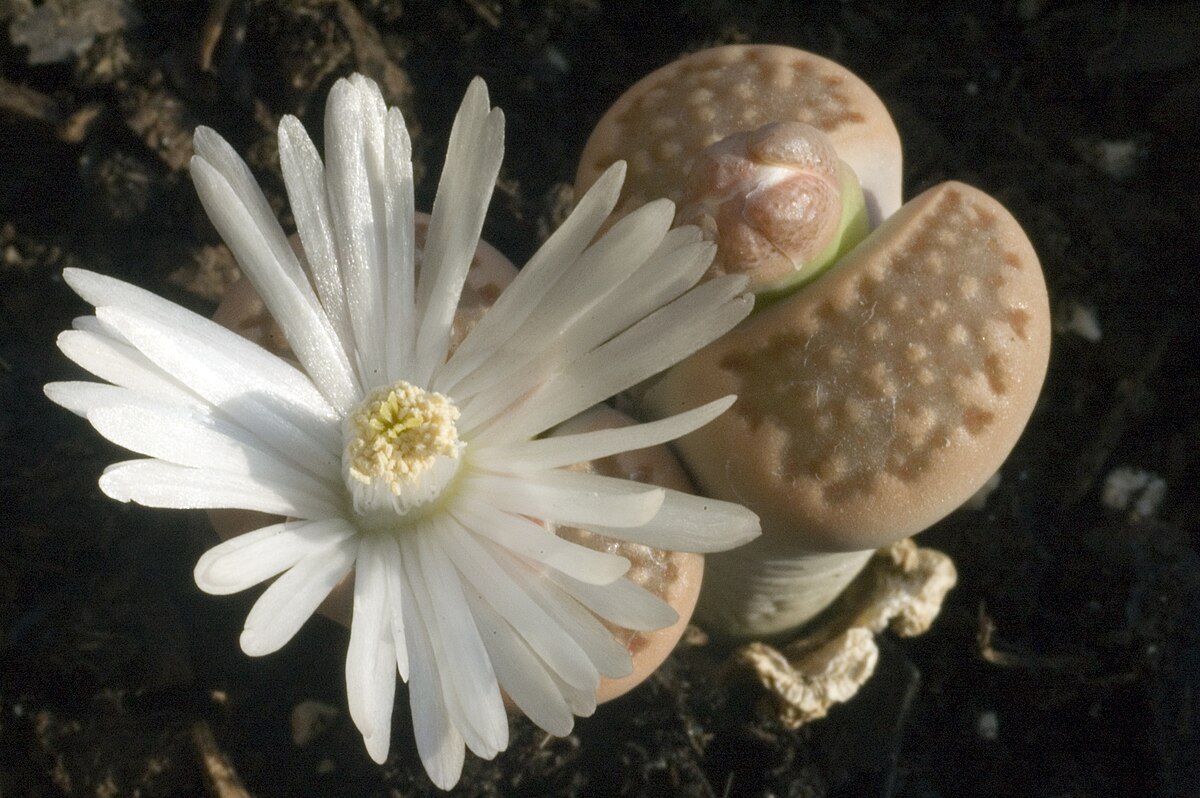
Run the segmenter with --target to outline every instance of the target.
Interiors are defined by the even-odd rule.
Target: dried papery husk
[[[764,707],[786,727],[794,729],[825,716],[833,705],[849,700],[874,673],[879,654],[875,636],[889,629],[902,638],[924,634],[938,614],[945,596],[957,581],[956,569],[948,556],[935,550],[919,547],[907,538],[878,551],[815,629],[780,647],[756,641],[737,650],[732,659],[733,666],[748,669],[767,692]]]

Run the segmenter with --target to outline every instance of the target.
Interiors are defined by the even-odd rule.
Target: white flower
[[[415,249],[410,141],[402,118],[366,77],[336,83],[326,109],[325,165],[297,119],[286,116],[279,128],[279,154],[304,253],[298,258],[248,169],[225,141],[209,129],[196,130],[192,174],[204,206],[287,338],[300,369],[208,320],[119,280],[79,270],[64,271],[66,282],[97,310],[59,337],[60,348],[74,361],[108,383],[68,382],[46,385],[50,398],[86,418],[107,439],[150,458],[110,465],[99,484],[114,499],[167,508],[239,508],[285,516],[288,520],[226,541],[203,555],[195,570],[199,587],[216,594],[239,591],[277,576],[252,608],[240,641],[247,655],[264,655],[285,645],[336,584],[355,568],[352,623],[346,665],[349,710],[376,762],[387,757],[396,673],[408,681],[419,754],[435,784],[447,789],[458,781],[466,747],[488,759],[507,746],[508,729],[501,689],[543,729],[562,736],[594,708],[598,679],[628,674],[631,658],[596,618],[641,631],[673,623],[672,609],[623,577],[630,562],[559,538],[533,518],[669,550],[716,551],[743,543],[758,534],[758,518],[741,507],[629,481],[569,471],[564,466],[664,442],[698,428],[731,405],[732,396],[660,422],[538,440],[537,435],[682,359],[737,324],[751,309],[743,277],[720,278],[694,288],[713,255],[694,229],[669,230],[674,209],[666,200],[649,204],[591,243],[617,200],[624,167],[610,169],[449,357],[451,324],[502,157],[503,120],[478,79],[472,83],[456,118],[424,248]]]

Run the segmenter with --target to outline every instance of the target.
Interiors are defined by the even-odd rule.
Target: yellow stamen
[[[402,381],[392,386],[378,389],[367,396],[363,403],[346,420],[346,447],[342,464],[348,478],[367,484],[383,481],[397,497],[416,485],[421,476],[433,466],[438,457],[457,459],[461,448],[455,424],[460,412],[450,399],[440,393],[432,393]]]

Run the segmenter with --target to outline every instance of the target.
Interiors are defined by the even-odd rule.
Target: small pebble
[[[1057,332],[1076,335],[1091,343],[1095,343],[1101,340],[1102,332],[1095,309],[1072,300],[1065,307],[1054,325]]]
[[[314,700],[305,700],[295,706],[292,711],[290,720],[293,744],[298,747],[303,747],[309,744],[327,729],[340,713],[336,707]]]
[[[999,731],[999,718],[995,711],[988,710],[980,713],[977,718],[976,729],[980,738],[987,741],[994,741],[998,739]]]
[[[1167,486],[1165,480],[1156,474],[1129,466],[1121,466],[1110,472],[1106,478],[1101,499],[1104,506],[1114,510],[1123,510],[1130,509],[1136,517],[1145,519],[1155,516],[1164,498]]]

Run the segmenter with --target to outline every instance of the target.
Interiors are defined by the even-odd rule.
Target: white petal
[[[363,386],[369,388],[384,382],[384,314],[386,294],[383,245],[386,239],[386,215],[382,184],[383,113],[381,97],[377,104],[363,80],[341,79],[332,87],[327,102],[325,121],[326,187],[346,298],[359,361],[359,373]]]
[[[331,470],[324,479],[314,478],[290,458],[272,451],[254,434],[234,424],[188,407],[174,406],[135,396],[129,396],[120,401],[95,406],[87,414],[88,420],[101,435],[114,443],[137,453],[180,465],[209,469],[280,485],[289,485],[295,490],[309,493],[332,506],[339,502],[340,473]]]
[[[199,559],[194,570],[195,581],[202,590],[212,595],[224,595],[239,592],[273,577],[296,564],[302,558],[339,542],[355,534],[357,530],[341,518],[309,522],[287,521],[242,534],[221,543],[205,552]]]
[[[610,525],[640,526],[654,517],[662,503],[665,493],[664,489],[618,478],[558,470],[552,470],[516,476],[480,473],[469,474],[464,479],[463,490],[503,511],[528,516],[563,525],[584,525],[604,522]]]
[[[466,398],[470,390],[478,390],[462,408],[468,427],[479,410],[506,406],[535,389],[555,373],[659,308],[669,303],[697,282],[711,262],[715,249],[711,243],[691,240],[699,235],[694,227],[669,230],[656,252],[632,274],[614,276],[607,287],[598,287],[595,302],[584,313],[553,332],[543,331],[517,345],[517,351],[539,352],[525,366],[513,369],[508,362],[510,358],[497,357],[492,363],[505,363],[503,371],[491,363],[480,368],[480,375],[491,371],[492,383],[478,382],[474,373],[456,391],[456,397]],[[536,340],[553,342],[552,346],[535,347]]]
[[[549,578],[591,611],[617,626],[637,631],[651,631],[667,627],[678,621],[678,614],[671,606],[657,596],[627,579],[622,579],[608,585],[600,586],[588,584],[565,575],[548,573]]]
[[[444,790],[450,790],[459,780],[465,756],[464,740],[460,732],[451,722],[444,698],[432,644],[416,606],[414,591],[407,581],[401,581],[405,594],[402,600],[411,666],[409,689],[412,720],[418,752],[426,771],[435,785]]]
[[[482,758],[491,758],[508,744],[508,725],[497,681],[473,617],[463,595],[461,578],[442,548],[443,525],[439,523],[414,535],[420,574],[427,592],[417,596],[442,672],[444,688],[448,689],[447,705],[469,748]],[[414,569],[410,566],[407,570],[416,591],[418,584],[413,577]],[[405,540],[400,544],[404,555]],[[455,702],[461,711],[456,713]]]
[[[711,243],[699,241],[680,247],[675,242],[676,234],[689,238],[694,228],[670,230],[659,249],[668,249],[667,253],[657,252],[630,277],[615,277],[610,291],[597,291],[598,300],[586,313],[555,331],[538,334],[537,339],[554,342],[552,346],[542,346],[540,352],[522,368],[508,369],[507,358],[499,357],[493,362],[505,363],[507,373],[493,370],[492,377],[501,377],[492,384],[486,385],[464,403],[468,390],[478,387],[472,374],[456,392],[467,427],[472,425],[477,417],[507,406],[531,392],[556,373],[654,311],[675,299],[697,281],[712,260],[715,248]],[[532,340],[521,344],[526,350],[537,351]]]
[[[106,495],[119,501],[133,501],[145,506],[176,509],[242,509],[301,518],[325,518],[338,515],[338,508],[286,485],[271,484],[255,478],[181,466],[156,460],[135,460],[116,463],[106,468],[99,480],[99,486]]]
[[[551,678],[555,683],[558,689],[574,715],[582,717],[589,717],[596,711],[596,694],[597,688],[587,689],[579,688],[564,681],[555,674],[550,672]]]
[[[375,725],[379,717],[374,704],[387,679],[379,679],[381,652],[387,651],[386,661],[383,665],[389,677],[394,691],[396,661],[392,649],[391,623],[387,617],[390,610],[387,593],[385,566],[377,540],[385,535],[369,533],[359,536],[358,553],[355,563],[352,624],[345,665],[349,714],[364,737],[378,736],[380,729]]]
[[[138,395],[129,389],[103,383],[81,381],[47,383],[43,389],[49,399],[64,408],[77,415],[86,418],[88,412],[95,407],[123,402]]]
[[[387,216],[387,240],[388,262],[385,347],[389,383],[400,380],[414,368],[417,321],[415,298],[415,223],[414,179],[411,157],[411,140],[400,110],[394,108],[387,111],[385,153],[387,165],[388,183],[393,193],[393,204]]]
[[[494,552],[464,529],[453,528],[446,531],[446,551],[469,584],[515,629],[545,663],[549,669],[563,680],[583,690],[595,691],[599,683],[599,673],[580,647],[529,595],[523,585],[524,580],[513,577],[498,563],[509,556],[500,550]],[[526,572],[532,578],[543,578],[531,569]]]
[[[660,245],[670,226],[674,213],[674,205],[668,200],[657,200],[642,207],[620,220],[600,239],[571,264],[517,331],[492,357],[455,386],[455,396],[464,398],[480,394],[486,399],[495,399],[491,407],[502,409],[525,390],[493,397],[490,389],[509,375],[534,361],[534,372],[552,373],[579,355],[559,346],[560,340],[576,324],[583,323],[607,294],[636,271]],[[476,423],[464,406],[462,426],[469,428]]]
[[[324,167],[316,149],[300,121],[292,115],[286,115],[281,120],[278,131],[278,145],[281,167],[291,208],[314,285],[323,307],[348,356],[353,350],[354,343],[336,249],[334,228],[329,213],[326,191]]]
[[[417,286],[417,305],[420,319],[414,384],[427,385],[436,367],[445,361],[452,324],[464,281],[478,241],[503,154],[504,123],[500,109],[490,109],[486,85],[477,77],[469,86],[451,131],[445,163],[435,199],[422,257]]]
[[[527,582],[530,594],[583,649],[601,674],[613,678],[620,678],[632,672],[632,658],[629,650],[616,641],[611,632],[607,629],[586,609],[548,579],[534,579]]]
[[[590,549],[559,537],[545,527],[525,517],[513,515],[493,508],[466,495],[460,498],[449,511],[466,529],[491,540],[519,556],[569,574],[580,580],[595,584],[607,584],[623,576],[631,566],[629,560],[623,557]]]
[[[493,734],[507,735],[506,727],[502,730],[492,717],[475,717],[471,697],[490,703],[499,700],[499,689],[474,622],[466,605],[452,565],[435,554],[427,555],[421,550],[430,545],[424,539],[436,533],[437,526],[427,520],[415,534],[402,536],[398,541],[407,582],[411,586],[418,616],[431,644],[436,672],[440,681],[442,696],[450,722],[461,734],[467,747],[482,758],[492,758],[500,748],[493,739]],[[466,660],[459,660],[454,653],[465,653]],[[484,703],[484,712],[494,713]],[[449,606],[442,606],[442,600],[449,601]],[[494,698],[485,698],[493,690]]]
[[[492,447],[473,448],[471,455],[473,461],[481,468],[517,471],[551,469],[603,458],[623,452],[634,451],[668,442],[702,427],[720,415],[734,403],[736,396],[730,395],[689,411],[656,421],[623,427],[557,436]]]
[[[362,98],[364,111],[363,156],[370,195],[374,254],[371,278],[361,282],[371,290],[378,292],[370,301],[378,316],[372,327],[377,330],[378,338],[370,342],[371,362],[378,370],[378,383],[389,382],[388,362],[389,336],[388,316],[391,293],[390,243],[395,238],[396,186],[389,172],[389,154],[387,150],[387,126],[388,110],[378,86],[371,80],[359,73],[351,77]],[[415,217],[410,224],[410,230],[415,221]]]
[[[710,266],[716,251],[715,244],[702,239],[698,229],[690,226],[669,229],[660,244],[631,278],[615,286],[606,296],[594,315],[586,319],[594,328],[585,334],[573,330],[584,338],[600,342],[677,298],[697,284]]]
[[[568,366],[534,394],[509,412],[497,406],[493,422],[481,431],[463,424],[461,430],[465,437],[487,445],[530,438],[605,399],[661,371],[686,357],[729,330],[749,314],[754,300],[750,295],[738,295],[746,283],[744,276],[727,276],[704,283]]]
[[[249,168],[228,142],[211,128],[201,126],[195,130],[193,140],[196,156],[203,160],[215,170],[234,192],[237,205],[243,208],[248,222],[262,233],[270,247],[278,254],[290,249],[285,234],[280,226],[270,205]]]
[[[461,343],[444,367],[440,369],[433,385],[435,391],[446,392],[454,388],[460,379],[486,361],[520,326],[541,303],[545,295],[565,270],[565,266],[574,262],[592,240],[617,203],[625,173],[625,162],[618,161],[607,169],[579,201],[567,219],[544,243]]]
[[[665,550],[703,553],[729,550],[757,538],[761,531],[758,517],[751,511],[737,504],[668,490],[664,503],[654,518],[645,524],[637,527],[620,527],[598,524],[586,525],[589,530],[608,537],[638,543]]]
[[[198,154],[191,161],[190,169],[195,187],[207,214],[285,335],[294,354],[328,402],[341,413],[347,411],[361,394],[361,389],[351,368],[341,341],[319,302],[295,254],[274,217],[268,217],[257,207],[261,192],[251,178],[247,184],[244,164],[224,157],[213,163]],[[202,129],[197,129],[196,140],[200,143]],[[258,197],[246,196],[252,190]]]
[[[103,323],[93,315],[84,315],[72,319],[72,330],[85,332],[128,345],[127,341],[120,337],[119,333]]]
[[[410,669],[403,602],[405,593],[403,585],[404,571],[399,549],[394,537],[387,535],[380,535],[378,543],[378,553],[383,562],[383,571],[387,585],[388,615],[395,651],[396,665],[401,678],[407,682]]]
[[[466,596],[480,627],[482,638],[494,667],[500,684],[511,700],[539,727],[556,736],[563,737],[570,733],[573,727],[572,713],[555,682],[547,671],[545,664],[535,655],[525,642],[475,589],[465,589]]]
[[[363,732],[365,746],[372,759],[378,764],[382,764],[386,761],[390,745],[391,721],[396,689],[396,657],[393,639],[389,631],[384,629],[385,636],[378,645],[376,666],[373,671],[374,680],[366,687],[362,700],[366,706],[367,718],[371,725],[371,733]]]
[[[254,343],[204,317],[145,290],[111,277],[75,268],[63,269],[63,279],[81,297],[96,307],[113,306],[136,311],[139,317],[150,320],[170,330],[172,335],[183,337],[221,355],[223,361],[234,365],[240,375],[254,375],[256,389],[286,399],[289,403],[303,406],[313,416],[336,421],[339,417],[306,375],[287,362]],[[103,319],[98,320],[104,327],[114,333],[118,328]]]
[[[314,464],[320,474],[329,474],[332,468],[340,470],[341,436],[336,421],[314,415],[310,406],[297,403],[292,397],[279,395],[277,387],[268,385],[261,375],[252,372],[231,353],[203,339],[192,338],[181,332],[129,309],[102,307],[97,309],[97,315],[121,329],[146,357],[246,429],[253,429],[257,435],[280,452],[289,452],[297,462]]]
[[[243,651],[249,656],[260,656],[274,652],[288,642],[334,588],[349,572],[354,563],[358,541],[352,536],[333,545],[309,554],[270,585],[254,605],[248,615],[240,641]]]
[[[70,359],[96,376],[113,384],[129,388],[147,396],[177,403],[198,405],[203,403],[198,397],[184,386],[165,373],[130,345],[90,331],[70,330],[59,334],[57,341],[58,347]]]

